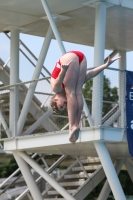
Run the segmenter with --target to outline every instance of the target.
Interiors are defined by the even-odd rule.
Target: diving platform
[[[128,150],[127,142],[125,139],[125,133],[126,135],[125,129],[121,128],[108,127],[102,126],[97,126],[99,127],[87,128],[82,128],[79,135],[79,138],[75,144],[71,144],[68,140],[68,134],[69,134],[68,130],[58,131],[46,133],[27,135],[29,136],[23,136],[12,138],[12,137],[4,140],[4,150],[8,150],[12,151],[16,150],[29,152],[36,153],[53,154],[66,155],[85,156],[98,157],[97,152],[94,146],[94,141],[103,142],[105,142],[108,150],[111,157],[130,157]]]

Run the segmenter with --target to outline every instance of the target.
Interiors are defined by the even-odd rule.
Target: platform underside
[[[43,134],[45,133],[28,136],[23,136],[14,138],[6,139],[5,138],[4,146],[4,150],[20,150],[30,152],[42,153],[47,154],[71,155],[84,156],[89,156],[93,157],[97,156],[97,153],[94,144],[95,140],[96,141],[102,142],[103,140],[105,142],[111,157],[122,157],[129,156],[127,141],[124,141],[125,133],[126,132],[122,129],[118,128],[108,128],[104,127],[100,126],[102,127],[90,128],[85,128],[81,129],[80,135],[78,140],[75,144],[71,144],[68,140],[68,131],[63,131],[53,132],[45,134]]]
[[[48,4],[53,15],[54,16],[58,16],[58,21],[57,26],[63,41],[66,41],[79,44],[83,44],[89,46],[94,46],[95,12],[95,7],[91,6],[84,0],[49,0]],[[46,15],[40,0],[7,0],[0,0],[0,32],[11,30],[11,27],[19,28],[20,32],[33,35],[45,37],[47,31],[49,26],[49,23],[46,17]],[[112,50],[116,49],[119,50],[125,50],[129,51],[133,49],[133,39],[132,35],[133,31],[133,10],[122,6],[115,5],[108,3],[107,8],[106,37],[105,48]]]

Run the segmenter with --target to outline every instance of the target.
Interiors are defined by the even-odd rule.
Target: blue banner
[[[129,71],[126,71],[126,90],[127,94],[126,99],[126,113],[127,129],[127,134],[128,146],[130,155],[133,156],[133,72]]]

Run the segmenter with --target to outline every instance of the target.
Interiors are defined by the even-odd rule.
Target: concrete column
[[[10,68],[10,84],[14,84],[19,82],[19,30],[15,29],[12,29],[11,32],[11,42],[10,55],[11,59]],[[19,114],[19,90],[18,86],[15,86],[10,89],[10,112],[9,121],[11,136],[14,137],[17,135],[17,122]]]

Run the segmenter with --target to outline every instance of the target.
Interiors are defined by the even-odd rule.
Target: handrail
[[[4,191],[3,189],[1,193],[0,194],[1,195],[2,194],[11,186],[23,175],[21,173],[16,179],[11,182],[8,186],[4,188]]]
[[[106,122],[116,111],[118,108],[118,104],[114,106],[102,119],[102,124]]]
[[[121,71],[122,72],[126,70],[120,69],[109,67],[105,68],[108,70]],[[114,51],[109,55],[110,57],[111,58],[115,56],[118,52],[116,49],[115,51]],[[91,70],[95,68],[97,67],[90,67],[92,68],[87,68],[87,72],[89,70]],[[109,57],[105,58],[104,63],[106,63],[108,59],[108,58]]]
[[[3,86],[5,87],[0,87],[0,91],[8,88],[21,85],[30,83],[44,80],[51,78],[49,77],[43,77],[45,78],[36,79],[29,81],[22,82],[11,85]]]
[[[32,53],[26,45],[19,39],[20,44],[22,44],[22,45],[32,56],[36,61],[38,60],[36,56]],[[43,66],[43,69],[50,75],[52,74]],[[10,40],[10,36],[6,33],[5,34]]]

